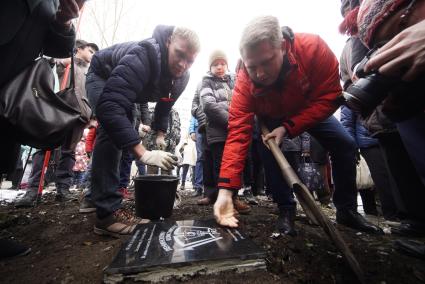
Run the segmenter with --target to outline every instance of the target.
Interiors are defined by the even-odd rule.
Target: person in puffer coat
[[[202,86],[200,92],[200,102],[206,117],[206,129],[207,143],[212,155],[213,175],[214,187],[206,189],[205,193],[206,197],[198,201],[198,204],[203,205],[211,204],[216,200],[218,179],[223,154],[224,146],[227,136],[227,132],[229,113],[229,107],[231,100],[232,92],[234,85],[234,80],[233,75],[228,74],[228,67],[227,58],[224,52],[220,50],[215,50],[210,56],[209,64],[210,70],[202,81]],[[234,198],[235,205],[239,213],[249,213],[250,207],[238,200]]]
[[[155,28],[152,37],[139,42],[129,42],[115,45],[99,51],[93,58],[87,77],[86,86],[88,96],[100,125],[98,130],[92,163],[92,195],[96,210],[97,217],[94,229],[96,234],[113,236],[131,234],[139,220],[121,208],[122,196],[117,190],[119,183],[119,166],[122,149],[128,149],[133,152],[135,158],[148,165],[155,165],[167,170],[172,169],[177,162],[172,154],[159,150],[148,151],[141,143],[141,139],[133,124],[133,109],[134,103],[146,104],[148,102],[156,102],[151,128],[157,132],[156,142],[161,150],[165,144],[164,136],[168,126],[168,119],[170,110],[185,88],[189,79],[188,70],[193,63],[199,51],[200,45],[198,36],[191,30],[183,27],[165,26],[160,25]]]

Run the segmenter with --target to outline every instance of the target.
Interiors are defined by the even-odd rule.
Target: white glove
[[[156,140],[156,144],[158,148],[158,149],[163,150],[167,149],[166,148],[166,143],[164,137],[165,136],[157,136]]]
[[[142,138],[144,138],[150,130],[150,127],[146,125],[140,124],[138,131],[139,132],[139,136]]]
[[[169,170],[173,169],[173,167],[177,165],[177,157],[167,152],[158,150],[155,150],[151,151],[146,151],[140,159],[141,162],[148,165],[157,166],[165,170]]]

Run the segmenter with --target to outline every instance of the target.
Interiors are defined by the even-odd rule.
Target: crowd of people
[[[219,46],[210,54],[206,71],[194,92],[188,133],[180,133],[180,116],[173,106],[188,85],[190,68],[196,59],[201,47],[198,35],[188,27],[157,25],[151,37],[138,42],[125,42],[101,49],[95,44],[76,39],[72,21],[84,1],[73,0],[47,1],[12,1],[6,6],[21,15],[20,30],[8,29],[2,37],[0,47],[3,65],[0,71],[0,88],[35,60],[40,53],[52,57],[60,83],[70,75],[63,71],[71,64],[70,55],[74,58],[76,96],[88,98],[93,114],[90,122],[80,134],[80,142],[72,146],[68,143],[55,150],[58,156],[55,171],[56,198],[61,202],[78,199],[69,189],[74,185],[83,191],[80,203],[80,213],[95,212],[94,234],[116,236],[132,234],[136,226],[150,221],[136,216],[122,206],[124,200],[133,199],[130,187],[131,166],[135,160],[139,175],[150,174],[181,175],[180,190],[186,190],[188,171],[198,206],[213,206],[216,222],[223,226],[238,227],[238,214],[250,214],[252,206],[257,204],[256,196],[267,195],[279,210],[275,229],[283,235],[296,236],[297,203],[291,184],[287,183],[266,142],[273,139],[306,184],[310,182],[302,170],[307,161],[317,166],[315,172],[319,177],[312,193],[322,205],[336,209],[336,223],[370,234],[383,234],[383,230],[358,212],[357,198],[360,191],[365,214],[381,215],[392,226],[391,233],[412,237],[425,235],[425,120],[425,98],[421,83],[425,68],[425,5],[423,1],[389,0],[342,0],[340,32],[349,36],[339,60],[320,36],[294,32],[290,27],[284,26],[273,16],[258,17],[247,23],[240,38],[240,57],[235,71],[229,70],[228,56]],[[19,135],[14,135],[13,123],[0,116],[1,130],[10,133],[2,142],[1,174],[13,173],[16,187],[16,176],[22,175],[22,154]],[[38,149],[32,156],[32,168],[25,195],[15,202],[15,207],[30,207],[36,201],[45,168],[45,149]],[[374,184],[373,188],[360,189],[356,181],[356,167],[362,156],[366,162]],[[2,257],[29,253],[28,247],[3,238],[0,243]],[[333,115],[339,108],[341,113],[340,121]],[[268,128],[269,134],[262,134],[262,127]],[[50,20],[39,21],[47,13]]]

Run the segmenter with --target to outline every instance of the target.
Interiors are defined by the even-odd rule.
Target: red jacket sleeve
[[[337,59],[325,42],[319,36],[315,36],[316,40],[311,42],[307,45],[302,45],[304,50],[299,52],[301,55],[299,59],[309,79],[311,86],[311,90],[308,96],[308,104],[304,109],[291,117],[283,123],[290,137],[295,137],[314,125],[318,122],[322,121],[334,113],[339,106],[338,97],[340,97],[342,92],[339,79],[338,63]],[[303,57],[303,54],[310,55]]]
[[[235,189],[239,189],[241,185],[241,177],[246,157],[252,137],[254,117],[253,98],[248,84],[238,79],[236,82],[229,111],[228,132],[222,160],[218,185],[219,188]]]

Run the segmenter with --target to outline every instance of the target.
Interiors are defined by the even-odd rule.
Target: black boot
[[[341,224],[359,231],[366,232],[374,234],[378,234],[382,235],[383,231],[380,227],[376,226],[369,222],[361,215],[359,213],[352,210],[337,210],[336,215],[336,220],[338,224]]]
[[[298,235],[295,229],[295,224],[296,208],[294,207],[283,207],[279,206],[279,216],[277,220],[276,228],[280,233],[292,236]]]
[[[37,198],[37,189],[28,189],[24,195],[19,199],[15,202],[15,207],[19,208],[30,207],[34,206],[35,202]]]

